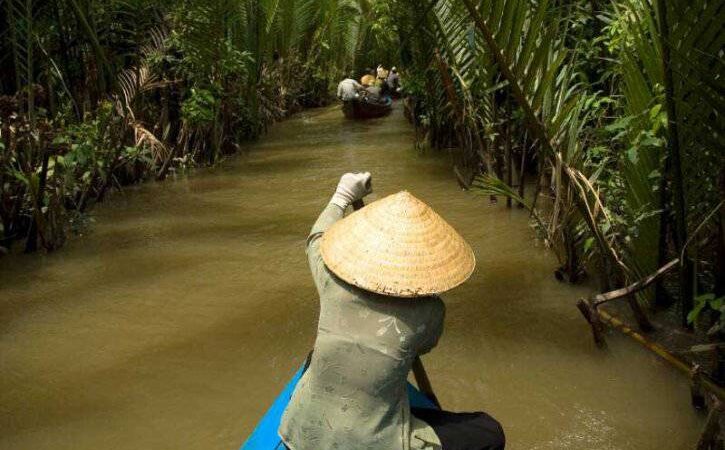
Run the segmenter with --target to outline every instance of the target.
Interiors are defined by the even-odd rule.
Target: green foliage
[[[219,105],[219,100],[212,91],[204,89],[191,88],[189,97],[183,101],[181,110],[183,118],[192,125],[208,125],[214,121]]]
[[[112,176],[112,167],[115,163],[116,153],[114,149],[113,137],[115,133],[114,128],[119,126],[118,119],[113,113],[111,102],[103,102],[94,115],[88,114],[81,123],[71,123],[57,134],[53,141],[53,145],[61,145],[69,149],[65,154],[55,156],[51,161],[48,176],[52,183],[58,183],[59,191],[74,208],[80,210],[84,209],[89,195]]]
[[[329,103],[333,86],[353,65],[363,23],[361,2],[354,0],[184,0],[180,1],[114,0],[51,2],[3,0],[0,18],[0,60],[6,70],[0,71],[0,171],[0,244],[25,238],[33,222],[39,230],[27,240],[29,251],[41,246],[51,250],[62,243],[66,225],[83,222],[82,213],[114,188],[150,177],[160,178],[194,164],[211,164],[263,133],[269,124],[302,107]]]
[[[417,138],[427,147],[451,149],[459,180],[493,200],[500,196],[529,210],[541,235],[551,245],[570,281],[589,269],[615,285],[639,279],[684,250],[695,262],[696,292],[714,292],[719,284],[716,251],[718,220],[708,220],[723,195],[718,179],[725,164],[722,112],[725,104],[722,70],[722,2],[698,0],[617,0],[612,2],[501,0],[183,0],[179,1],[113,0],[50,2],[3,0],[0,27],[4,32],[0,52],[0,130],[0,213],[3,244],[26,237],[31,223],[40,231],[27,242],[54,249],[63,239],[64,222],[75,218],[114,187],[168,174],[194,164],[212,164],[263,132],[269,124],[302,107],[327,104],[336,81],[354,71],[379,64],[399,66]],[[687,249],[672,236],[698,234]],[[524,192],[533,183],[534,195]],[[671,214],[681,205],[682,215]],[[711,305],[713,298],[696,304]]]
[[[695,306],[693,310],[688,313],[687,318],[688,323],[692,324],[696,323],[698,319],[705,310],[710,310],[722,315],[725,310],[725,296],[716,297],[712,292],[695,297]]]
[[[439,0],[428,10],[419,2],[399,0],[389,8],[402,39],[401,58],[405,59],[406,85],[419,137],[435,148],[460,148],[459,171],[473,177],[473,190],[491,197],[502,196],[530,210],[542,237],[550,243],[571,281],[585,269],[596,270],[607,288],[640,279],[680,253],[671,251],[677,227],[672,213],[679,183],[683,185],[686,213],[685,236],[697,226],[698,238],[687,252],[697,256],[696,290],[708,292],[718,283],[717,222],[706,220],[723,194],[718,178],[725,163],[721,114],[725,89],[717,68],[722,67],[722,2],[691,1],[619,0],[612,2],[563,2],[511,0]],[[538,173],[534,201],[526,201],[525,184],[517,179],[528,172]],[[683,167],[673,167],[673,148],[677,150]],[[666,89],[665,67],[672,73],[672,89]],[[673,145],[672,125],[679,127],[678,145]],[[671,48],[670,60],[665,60],[663,41]],[[670,117],[667,104],[673,103],[676,116]],[[666,11],[669,30],[663,28]]]
[[[231,33],[230,23],[240,22],[244,20],[243,13],[235,3],[223,0],[208,2],[187,0],[179,4],[171,14],[173,28],[168,38],[168,45],[171,52],[179,53],[175,63],[181,75],[190,82],[206,87],[213,85],[219,86],[227,79],[243,80],[254,64],[251,53],[241,46],[242,41]]]

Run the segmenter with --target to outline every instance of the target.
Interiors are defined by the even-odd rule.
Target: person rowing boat
[[[346,208],[372,192],[371,173],[348,173],[342,176],[332,198],[315,223],[307,239],[308,260],[320,299],[320,314],[315,345],[308,368],[297,385],[282,418],[279,434],[287,448],[294,450],[366,449],[375,450],[500,450],[506,445],[502,426],[486,413],[456,413],[433,409],[419,410],[409,408],[406,380],[416,358],[434,348],[442,332],[445,308],[439,294],[463,283],[474,270],[475,260],[472,250],[459,234],[427,205],[406,191],[391,195],[343,218]]]
[[[339,100],[346,101],[350,101],[355,99],[359,97],[359,92],[363,90],[363,86],[355,80],[351,78],[346,78],[338,84],[337,92],[337,96]]]

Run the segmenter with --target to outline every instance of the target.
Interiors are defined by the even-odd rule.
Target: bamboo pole
[[[605,347],[606,343],[603,336],[603,326],[601,322],[598,308],[605,303],[614,300],[626,297],[636,319],[641,329],[645,331],[649,331],[653,328],[641,307],[633,296],[637,293],[645,289],[679,264],[679,259],[675,259],[659,269],[654,273],[625,287],[608,292],[595,295],[586,299],[581,299],[577,302],[577,306],[585,318],[591,325],[594,339],[598,346]]]
[[[675,259],[659,269],[654,273],[626,287],[609,292],[595,295],[588,299],[582,299],[576,304],[582,314],[590,324],[596,344],[603,348],[606,344],[603,335],[603,327],[605,323],[616,329],[635,340],[685,374],[690,378],[695,386],[700,386],[717,396],[721,400],[725,399],[725,390],[710,377],[671,353],[661,346],[649,340],[644,336],[627,325],[621,320],[604,309],[602,305],[607,302],[617,299],[627,297],[631,298],[635,293],[645,289],[679,264],[680,260]]]
[[[592,305],[597,307],[606,302],[625,297],[636,293],[648,287],[655,281],[673,269],[680,261],[680,260],[676,258],[657,270],[656,272],[628,286],[605,293],[594,295],[591,301]]]
[[[719,427],[720,418],[723,411],[723,405],[721,401],[715,398],[713,406],[708,414],[703,430],[696,446],[696,450],[707,450],[716,447],[712,447],[717,436]]]
[[[607,323],[614,328],[633,339],[657,355],[677,369],[685,374],[694,381],[693,372],[702,386],[714,394],[720,399],[725,399],[725,390],[705,374],[693,371],[693,367],[688,364],[669,352],[660,345],[650,341],[643,335],[632,329],[619,319],[600,307],[598,313],[602,321]]]

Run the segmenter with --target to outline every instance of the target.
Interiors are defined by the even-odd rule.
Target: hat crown
[[[380,206],[386,205],[389,209],[390,214],[399,218],[417,218],[425,215],[430,209],[427,205],[407,191],[403,191],[389,196],[381,200],[382,204]]]
[[[475,259],[469,246],[455,230],[426,204],[407,191],[402,191],[379,200],[335,223],[324,235],[321,248],[323,259],[328,268],[340,278],[351,284],[377,293],[405,297],[418,297],[446,291],[460,284],[470,276],[475,265]]]

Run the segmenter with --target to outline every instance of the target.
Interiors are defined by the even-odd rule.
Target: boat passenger
[[[382,64],[379,64],[376,70],[376,78],[382,83],[385,79],[387,74],[386,70]]]
[[[351,78],[346,78],[338,84],[337,92],[337,96],[339,100],[346,101],[353,100],[359,96],[359,91],[363,90],[363,86],[355,80]]]
[[[392,67],[388,76],[386,80],[386,83],[391,92],[398,92],[400,88],[400,78],[397,71],[397,67]]]
[[[372,86],[374,85],[376,80],[374,76],[369,74],[361,77],[361,84],[365,87]]]
[[[406,388],[407,378],[415,359],[436,346],[443,329],[445,306],[438,295],[464,282],[474,270],[475,259],[471,248],[457,232],[428,206],[406,191],[383,198],[343,218],[346,208],[372,192],[370,173],[346,173],[341,178],[334,194],[314,225],[307,239],[307,257],[320,300],[320,313],[315,344],[308,368],[297,385],[282,419],[278,434],[290,450],[419,450],[504,450],[505,439],[501,424],[485,413],[459,413],[410,407]]]
[[[384,101],[382,93],[382,88],[376,85],[372,85],[365,88],[365,94],[364,99],[369,103],[383,103]]]

